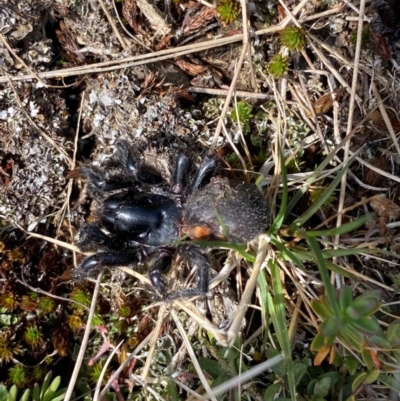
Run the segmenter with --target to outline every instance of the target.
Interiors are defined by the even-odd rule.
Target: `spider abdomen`
[[[269,209],[267,203],[255,185],[239,181],[235,181],[224,178],[217,177],[212,179],[208,185],[190,195],[187,201],[183,221],[183,231],[193,239],[207,239],[227,240],[233,242],[246,242],[254,238],[267,228],[269,220]]]

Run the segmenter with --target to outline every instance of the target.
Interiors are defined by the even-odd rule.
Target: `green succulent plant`
[[[380,330],[379,324],[372,315],[380,308],[380,293],[377,291],[366,292],[357,298],[353,299],[351,288],[346,286],[342,288],[338,295],[339,314],[337,315],[325,295],[321,297],[319,301],[313,299],[311,306],[314,311],[322,320],[319,331],[312,343],[311,349],[317,351],[332,345],[337,337],[351,349],[361,352],[363,348],[365,336],[375,334],[377,334]]]

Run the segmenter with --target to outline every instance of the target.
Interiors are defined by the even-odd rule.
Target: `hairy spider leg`
[[[185,189],[186,188],[191,165],[190,160],[187,156],[183,154],[179,154],[176,158],[175,164],[175,168],[171,190],[171,193],[178,195],[182,194]]]
[[[128,241],[123,241],[117,237],[113,237],[103,232],[97,223],[91,223],[93,224],[88,224],[82,227],[79,232],[79,240],[78,245],[81,250],[85,252],[98,250],[100,246],[100,248],[104,248],[108,250],[119,251],[128,247]],[[136,247],[140,244],[135,243]],[[130,246],[132,249],[132,244]],[[130,241],[131,243],[134,241]]]
[[[144,165],[140,165],[137,161],[133,148],[129,144],[126,140],[121,140],[116,143],[117,149],[116,155],[118,159],[117,160],[128,176],[133,176],[137,180],[144,183],[149,184],[160,184],[163,180],[161,174],[157,171],[149,166]]]
[[[187,298],[206,295],[208,291],[209,278],[208,275],[210,263],[207,257],[203,254],[198,246],[191,244],[185,244],[177,247],[176,252],[186,261],[191,265],[195,265],[198,269],[197,276],[197,283],[196,288],[192,288],[174,291],[168,293],[168,286],[164,278],[164,276],[170,268],[174,254],[166,249],[160,252],[149,273],[150,279],[153,287],[159,294],[162,301],[170,301],[181,298]]]
[[[191,193],[197,190],[206,184],[207,184],[211,177],[218,171],[219,167],[219,160],[213,155],[208,155],[204,157],[202,162],[193,179],[191,187]]]
[[[92,192],[94,188],[103,192],[109,192],[121,189],[130,187],[135,184],[136,181],[131,177],[130,177],[125,174],[119,174],[112,177],[109,177],[107,172],[102,172],[99,168],[92,166],[81,166],[79,170],[79,174],[87,178],[89,182],[89,187]]]
[[[127,265],[134,262],[139,262],[138,254],[134,253],[100,252],[91,256],[84,260],[80,267],[81,272],[86,273],[96,271],[98,271],[107,266]]]
[[[163,182],[162,176],[154,169],[149,166],[139,164],[136,159],[133,149],[126,141],[121,140],[116,143],[117,152],[110,158],[122,172],[111,175],[107,169],[103,169],[93,166],[80,166],[78,175],[86,177],[89,181],[89,186],[91,190],[96,189],[105,192],[110,192],[131,187],[141,182],[152,185],[156,185]]]

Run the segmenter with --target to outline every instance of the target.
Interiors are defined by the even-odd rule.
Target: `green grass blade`
[[[2,384],[0,386],[0,401],[8,401],[8,392],[6,387]]]
[[[323,281],[325,288],[325,293],[328,298],[331,307],[337,319],[340,319],[340,311],[339,306],[337,301],[336,292],[334,287],[331,283],[329,273],[323,256],[317,240],[310,236],[307,240],[314,255],[314,258],[320,272],[322,281]]]
[[[279,151],[279,156],[281,168],[282,186],[282,197],[279,211],[275,219],[270,228],[270,232],[273,233],[277,232],[282,225],[285,219],[287,207],[288,199],[288,192],[287,171],[286,166],[283,154],[281,149],[279,146],[278,153]]]
[[[30,398],[30,389],[26,389],[21,397],[19,401],[28,401]]]
[[[358,228],[362,226],[367,222],[372,220],[376,214],[374,213],[369,213],[353,221],[343,224],[339,227],[335,227],[330,229],[322,230],[309,230],[311,231],[298,230],[294,232],[303,238],[310,237],[315,237],[332,236],[345,234],[354,231]]]
[[[308,219],[312,217],[327,200],[332,194],[338,185],[348,168],[358,155],[361,152],[362,148],[361,148],[351,156],[348,160],[346,164],[338,174],[326,190],[324,194],[320,196],[318,200],[301,216],[293,223],[294,226],[301,227]],[[315,170],[312,178],[311,176],[307,181],[307,185],[306,190],[311,185],[309,181],[315,180],[313,177],[317,177],[322,170],[321,166],[325,167],[325,163],[327,158],[333,158],[334,155],[330,154],[319,167]],[[299,199],[296,193],[294,197],[297,199],[296,204]],[[305,188],[301,189],[302,194],[304,194],[304,189]],[[290,202],[290,206],[294,207]]]
[[[331,183],[322,195],[318,198],[316,202],[309,207],[303,214],[294,221],[291,227],[300,227],[313,216],[316,214],[323,205],[329,198],[335,190],[338,185],[341,181],[343,176],[347,170],[348,166],[347,164],[339,173]]]
[[[346,249],[328,249],[322,251],[322,255],[324,259],[331,259],[335,257],[352,256],[366,254],[372,250],[368,248],[352,248]],[[295,251],[293,250],[298,256],[301,260],[310,261],[315,260],[312,252],[304,250],[300,250],[296,249]]]
[[[259,279],[260,289],[263,293],[262,298],[266,300],[269,313],[281,348],[284,356],[286,370],[291,397],[292,401],[296,400],[296,385],[293,360],[292,361],[291,346],[288,331],[288,326],[286,322],[286,316],[283,291],[280,276],[280,270],[278,264],[274,261],[270,261],[269,265],[271,270],[271,277],[273,285],[273,296],[270,292],[266,283],[262,283],[265,278],[264,273],[259,275]]]
[[[254,263],[255,261],[255,257],[249,253],[247,251],[246,253],[247,244],[243,243],[235,243],[220,241],[193,241],[194,244],[205,247],[222,248],[231,249],[236,251],[248,261]]]
[[[50,382],[52,375],[52,371],[49,371],[46,375],[43,381],[43,383],[40,389],[40,400],[43,400],[44,397],[50,384]]]
[[[264,337],[265,335],[264,342],[267,343],[268,341],[268,329],[270,322],[270,316],[268,307],[267,292],[268,294],[267,282],[265,276],[265,270],[262,270],[259,275],[258,280],[258,282],[260,290],[260,295],[261,299],[260,300],[262,312],[262,317],[264,320],[264,324],[265,330]]]
[[[319,180],[319,178],[323,171],[334,158],[336,154],[348,141],[353,135],[347,135],[326,157],[321,163],[320,165],[316,167],[313,174],[306,180],[306,184],[301,187],[295,194],[287,206],[285,218],[286,218],[299,201],[302,196],[307,192],[312,183]],[[362,148],[360,148],[353,157],[357,155],[361,152]]]
[[[279,238],[272,236],[271,238],[271,242],[279,251],[283,259],[294,262],[298,267],[304,270],[305,270],[305,267],[302,261],[302,258],[299,258],[296,252],[291,251],[290,249],[284,246],[284,245]]]

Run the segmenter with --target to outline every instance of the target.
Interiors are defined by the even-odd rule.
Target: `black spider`
[[[79,176],[88,178],[90,192],[99,202],[98,221],[84,226],[80,231],[79,247],[84,251],[98,252],[84,260],[80,267],[80,272],[87,272],[108,266],[126,265],[146,259],[150,256],[153,260],[149,274],[152,285],[162,299],[169,300],[206,294],[208,290],[208,271],[210,267],[209,259],[203,254],[202,249],[189,241],[176,243],[185,234],[191,239],[198,239],[222,240],[234,242],[246,242],[252,239],[266,228],[268,223],[268,205],[255,185],[215,176],[219,168],[219,159],[214,155],[206,155],[194,176],[190,179],[190,159],[181,153],[176,157],[175,168],[171,186],[164,182],[160,174],[147,166],[138,164],[133,150],[127,142],[121,140],[117,145],[117,151],[111,161],[119,166],[116,174],[109,173],[111,163],[106,167],[82,166],[70,174],[70,178]],[[169,292],[164,276],[178,252],[184,260],[198,267],[198,287]],[[105,197],[107,191],[120,191]]]

